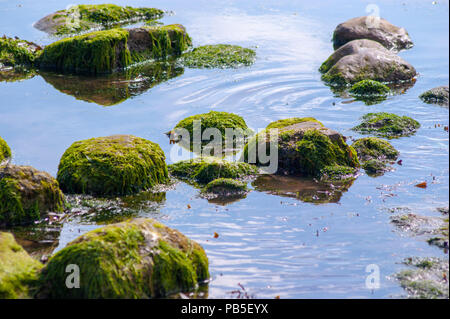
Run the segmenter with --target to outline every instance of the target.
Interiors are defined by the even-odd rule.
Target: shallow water
[[[233,297],[232,291],[242,284],[250,295],[262,298],[388,298],[402,296],[403,290],[389,276],[403,268],[402,259],[411,256],[444,256],[442,250],[397,232],[389,220],[391,208],[403,207],[420,214],[440,216],[435,207],[449,206],[449,136],[440,125],[449,125],[447,108],[422,103],[417,97],[426,89],[449,83],[448,1],[389,1],[377,1],[381,15],[392,23],[406,28],[415,44],[412,49],[399,53],[420,72],[414,86],[403,94],[390,97],[380,104],[368,106],[363,103],[337,97],[321,82],[318,67],[332,52],[331,35],[336,25],[352,17],[364,15],[368,1],[197,1],[193,2],[155,0],[150,5],[176,13],[161,20],[166,24],[181,23],[186,27],[195,45],[227,43],[256,48],[257,60],[253,66],[235,70],[211,70],[179,69],[163,76],[161,84],[152,72],[142,73],[148,79],[119,77],[113,85],[102,77],[96,84],[115,89],[114,94],[94,98],[85,89],[90,88],[89,79],[59,78],[47,73],[19,82],[0,82],[0,135],[7,141],[14,153],[14,163],[33,166],[56,175],[59,160],[64,151],[75,141],[93,137],[117,134],[131,134],[152,140],[163,148],[169,161],[172,148],[164,134],[184,117],[213,110],[237,113],[254,129],[263,128],[271,121],[289,117],[315,117],[329,127],[355,139],[360,136],[350,130],[364,113],[375,111],[384,111],[413,117],[423,125],[414,136],[390,141],[400,152],[403,166],[395,165],[395,170],[375,178],[362,174],[350,187],[328,202],[303,200],[296,192],[311,188],[310,182],[284,182],[282,193],[271,191],[270,181],[256,181],[248,185],[253,189],[246,197],[223,206],[198,197],[198,189],[179,182],[156,201],[140,198],[129,216],[154,217],[202,244],[209,256],[212,279],[209,285],[209,298]],[[0,1],[0,33],[46,44],[54,40],[32,27],[33,23],[47,14],[66,7],[72,1]],[[63,224],[56,249],[60,249],[82,233],[101,226],[109,218],[89,219],[84,217],[73,217]],[[382,282],[379,289],[370,290],[365,287],[366,267],[369,263],[379,265]],[[146,6],[147,1],[113,1],[121,5]],[[113,204],[102,211],[120,214],[120,204]],[[429,182],[426,190],[413,186],[422,181]]]

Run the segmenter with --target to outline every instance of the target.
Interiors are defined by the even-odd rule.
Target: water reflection
[[[330,203],[339,203],[343,193],[347,191],[351,186],[355,180],[351,180],[344,183],[327,183],[319,182],[311,178],[287,176],[275,175],[261,175],[251,184],[256,190],[270,194],[299,199],[304,202],[308,202],[317,204]]]
[[[149,62],[137,65],[122,72],[106,75],[96,77],[83,75],[64,75],[52,72],[40,72],[41,76],[56,89],[63,93],[74,96],[76,99],[94,103],[104,106],[110,106],[119,104],[130,98],[140,95],[156,85],[175,77],[182,75],[184,72],[184,68],[171,61],[165,61],[163,62]]]
[[[36,75],[36,71],[34,70],[28,70],[26,69],[20,70],[12,68],[1,68],[1,65],[0,67],[0,82],[13,82],[27,80],[32,78]]]

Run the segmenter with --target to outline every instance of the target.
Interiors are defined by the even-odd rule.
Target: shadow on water
[[[50,84],[56,89],[61,92],[75,97],[76,99],[94,103],[104,106],[110,106],[119,104],[130,98],[140,95],[155,86],[163,82],[183,74],[185,69],[174,62],[163,61],[165,62],[149,62],[137,65],[124,71],[108,75],[99,76],[75,75],[57,74],[59,73],[41,71],[39,74]]]
[[[258,191],[264,192],[269,194],[281,196],[295,198],[303,202],[318,204],[329,203],[339,203],[343,193],[347,191],[353,184],[354,180],[343,183],[327,183],[319,182],[311,178],[274,175],[260,175],[251,185]]]

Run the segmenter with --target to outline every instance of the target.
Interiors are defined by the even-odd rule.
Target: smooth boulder
[[[174,293],[192,291],[200,284],[209,278],[208,259],[202,247],[179,232],[151,219],[136,219],[122,223],[113,224],[91,231],[77,238],[50,258],[40,276],[41,285],[36,295],[39,298],[82,298],[99,299],[124,298],[129,299],[166,297]],[[78,289],[69,289],[66,285],[67,272],[65,268],[69,265],[75,265],[79,267],[80,280]]]
[[[403,49],[407,49],[412,47],[413,43],[405,29],[396,26],[384,19],[378,17],[364,16],[351,19],[337,26],[333,34],[333,45],[335,50],[351,41],[359,39],[369,39],[381,43],[386,48],[390,50],[399,51]]]

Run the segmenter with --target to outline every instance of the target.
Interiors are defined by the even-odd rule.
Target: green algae
[[[357,168],[347,166],[337,165],[333,165],[331,166],[326,166],[322,168],[319,174],[321,181],[326,182],[337,182],[335,181],[345,182],[355,178],[355,176],[357,172]]]
[[[351,146],[355,149],[362,164],[362,168],[370,175],[377,176],[381,175],[390,168],[386,164],[391,163],[398,158],[399,153],[389,142],[379,138],[375,137],[368,137],[366,138],[362,138],[355,141]]]
[[[205,192],[215,193],[219,194],[223,194],[245,192],[247,191],[247,184],[244,182],[230,178],[219,178],[210,182],[205,186],[204,191]]]
[[[8,165],[0,168],[0,224],[13,225],[30,223],[44,217],[49,211],[56,212],[61,212],[64,208],[64,196],[61,191],[57,181],[47,173],[38,171],[32,167],[24,166]]]
[[[165,163],[165,156],[158,144],[141,138],[129,135],[116,135],[114,136],[94,138],[73,143],[65,152],[62,157],[59,165],[57,177],[63,191],[69,193],[100,195],[127,195],[151,188],[158,184],[167,182],[168,178],[167,167]]]
[[[241,162],[229,162],[216,158],[207,157],[203,158],[197,158],[189,160],[177,162],[168,166],[170,174],[180,179],[193,183],[206,184],[216,179],[221,178],[241,179],[258,173],[258,168],[249,164]]]
[[[447,86],[440,86],[442,87],[437,87],[429,90],[421,94],[419,97],[423,102],[431,104],[436,104],[444,106],[448,106],[449,102],[449,87]]]
[[[392,138],[396,138],[404,136],[409,136],[414,134],[420,127],[420,123],[413,119],[409,117],[405,116],[399,116],[395,114],[383,112],[377,113],[368,113],[362,117],[362,123],[351,129],[363,134],[367,134],[371,133],[381,137]]]
[[[110,225],[88,232],[69,244],[51,258],[41,273],[40,280],[40,289],[35,296],[39,298],[126,298],[128,299],[164,297],[177,292],[183,292],[192,290],[209,277],[207,256],[201,246],[190,240],[180,233],[150,219],[137,219],[123,223]],[[70,264],[78,265],[80,270],[80,289],[68,289],[65,284],[66,276],[65,268]]]
[[[6,159],[10,158],[12,156],[10,147],[8,145],[4,139],[0,136],[0,165]]]
[[[30,298],[33,288],[37,281],[38,275],[38,271],[42,268],[42,264],[30,257],[26,252],[15,240],[12,234],[4,232],[0,232],[0,299],[21,299]]]
[[[310,117],[306,117],[302,118],[294,117],[295,118],[290,118],[278,120],[271,123],[266,127],[266,130],[275,129],[280,129],[294,124],[306,122],[314,122],[318,123],[322,126],[324,125],[323,124],[314,118]]]
[[[33,66],[36,59],[41,53],[41,48],[38,46],[30,42],[24,40],[8,38],[4,36],[5,37],[0,38],[0,65],[16,67],[19,66],[24,66],[28,67]]]
[[[244,66],[249,66],[254,63],[256,54],[254,50],[248,48],[244,48],[236,45],[219,44],[215,45],[207,45],[196,48],[190,52],[184,54],[181,59],[182,63],[187,67],[194,68],[236,68]]]
[[[382,83],[377,81],[371,80],[363,80],[356,83],[349,89],[349,93],[350,93],[358,100],[364,101],[366,105],[371,105],[379,103],[385,100],[387,96],[391,91],[389,87]]]

